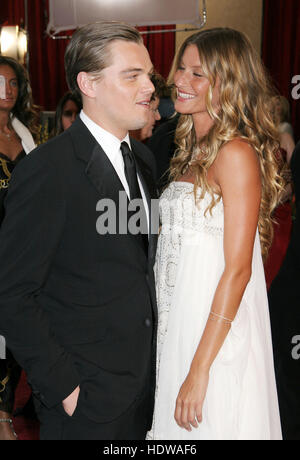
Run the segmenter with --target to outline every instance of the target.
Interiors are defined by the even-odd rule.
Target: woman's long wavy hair
[[[37,107],[34,106],[32,97],[32,93],[28,74],[25,68],[14,59],[13,58],[0,55],[0,65],[6,65],[10,67],[14,72],[16,76],[18,84],[18,95],[17,100],[11,112],[13,116],[15,116],[30,130],[32,134],[36,134],[37,128]]]
[[[236,138],[245,139],[255,150],[258,157],[261,171],[262,187],[262,197],[258,224],[263,258],[266,258],[273,236],[272,213],[279,201],[279,197],[283,187],[283,181],[278,172],[278,164],[277,160],[279,147],[278,133],[273,120],[271,110],[271,100],[274,95],[274,91],[260,58],[246,37],[240,32],[226,28],[217,28],[199,32],[186,39],[175,57],[169,78],[169,83],[173,83],[175,73],[180,65],[185,49],[191,45],[197,45],[203,75],[208,78],[210,84],[206,97],[207,110],[214,122],[208,133],[200,139],[196,138],[192,115],[181,115],[179,121],[176,132],[175,139],[178,148],[170,166],[170,180],[178,180],[185,171],[190,168],[195,178],[194,194],[196,199],[197,188],[201,189],[200,200],[208,191],[212,198],[208,211],[212,210],[221,197],[216,198],[207,180],[207,172],[214,162],[221,147],[226,143]],[[212,95],[218,76],[220,81],[219,96],[219,108],[217,113],[212,106]],[[198,159],[190,163],[194,158]]]

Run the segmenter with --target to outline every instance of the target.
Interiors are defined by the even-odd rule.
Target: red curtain
[[[165,78],[168,76],[172,63],[173,58],[175,53],[175,32],[164,32],[166,33],[147,34],[143,34],[144,43],[148,50],[153,64],[155,69]],[[168,26],[161,26],[141,27],[137,28],[141,31],[148,31],[163,30],[172,29],[176,28],[176,25],[170,25]]]
[[[1,1],[0,6],[0,22],[3,23],[7,22],[8,25],[23,25],[25,21],[25,12],[24,1]]]
[[[28,22],[29,44],[29,70],[31,83],[33,92],[34,102],[45,110],[55,110],[57,103],[60,98],[67,90],[64,67],[64,55],[68,40],[62,39],[58,40],[54,40],[47,36],[45,32],[47,26],[48,16],[48,0],[28,0]],[[166,77],[170,68],[175,49],[175,33],[158,34],[144,35],[144,42],[148,49],[155,68],[160,73]],[[24,21],[25,14],[24,7],[24,0],[12,0],[6,1],[0,0],[0,23],[6,23],[12,25],[21,25]],[[73,32],[64,32],[63,35],[71,35]],[[156,26],[148,29],[162,28],[164,27]]]
[[[269,70],[280,93],[289,100],[291,108],[291,121],[294,128],[296,141],[300,139],[300,37],[300,4],[299,0],[264,0],[264,12],[263,35],[262,57],[266,66]],[[298,75],[298,90],[296,87],[296,83],[292,83],[293,77]]]

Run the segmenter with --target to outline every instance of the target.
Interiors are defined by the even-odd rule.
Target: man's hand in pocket
[[[79,395],[80,391],[80,387],[78,385],[73,392],[66,398],[62,401],[62,404],[65,411],[70,417],[72,416],[76,408]]]

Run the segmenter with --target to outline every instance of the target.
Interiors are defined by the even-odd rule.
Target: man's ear
[[[77,83],[81,92],[88,97],[89,97],[93,98],[95,94],[94,88],[94,84],[95,80],[94,79],[89,73],[81,71],[77,76]]]

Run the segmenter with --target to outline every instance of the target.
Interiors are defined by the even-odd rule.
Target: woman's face
[[[16,104],[18,96],[18,82],[17,77],[13,69],[9,65],[3,64],[0,67],[0,76],[3,76],[5,80],[5,90],[4,99],[0,97],[0,110],[10,112]]]
[[[177,91],[177,98],[175,102],[175,110],[180,113],[193,115],[204,112],[207,112],[206,103],[206,97],[210,84],[208,78],[203,75],[199,54],[196,45],[189,45],[185,50],[174,77],[174,81]],[[213,90],[212,104],[214,109],[217,109],[219,101],[219,83],[218,81]]]
[[[75,120],[78,113],[79,113],[79,109],[77,105],[74,101],[69,99],[64,105],[62,113],[62,126],[64,131],[70,127]]]

